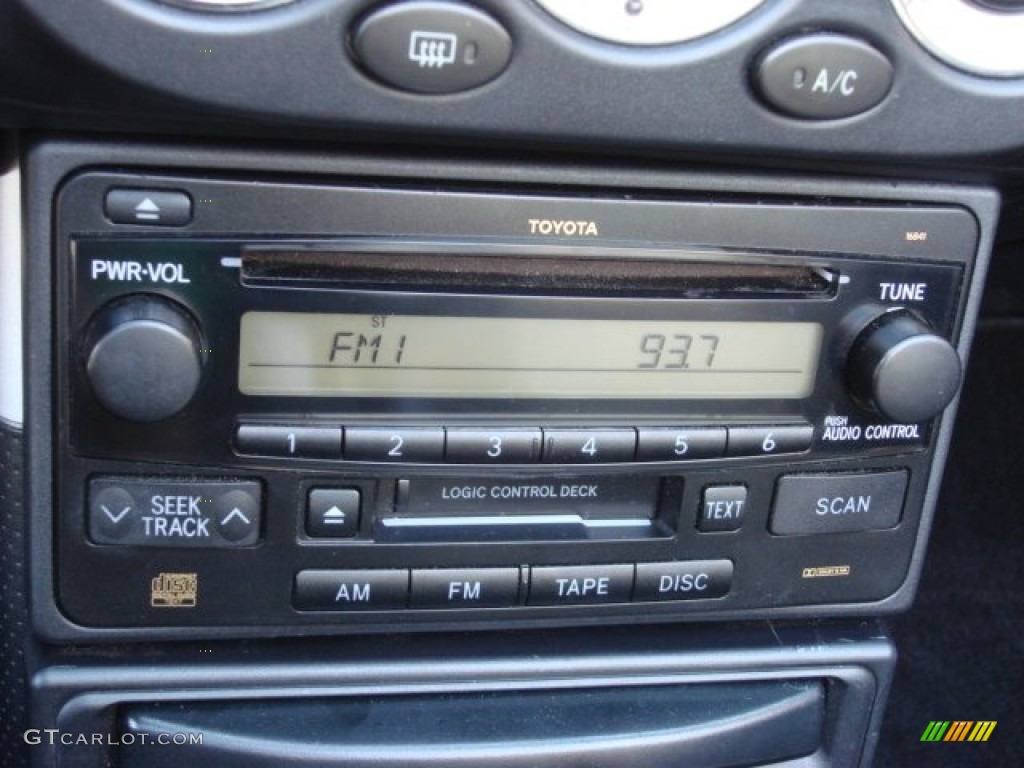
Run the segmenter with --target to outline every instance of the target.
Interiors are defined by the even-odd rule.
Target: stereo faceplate
[[[973,213],[958,205],[625,195],[555,196],[541,189],[512,196],[454,188],[445,191],[88,172],[67,182],[58,200],[57,409],[61,450],[58,463],[57,584],[60,609],[77,626],[100,628],[255,628],[324,632],[465,625],[552,624],[784,615],[825,606],[867,613],[906,586],[939,443],[939,411],[956,396],[966,295],[980,234]],[[920,399],[900,389],[901,370],[928,369]],[[247,378],[248,365],[295,369],[286,375]]]

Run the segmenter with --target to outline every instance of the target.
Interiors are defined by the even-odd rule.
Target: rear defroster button
[[[414,0],[395,4],[372,13],[359,24],[353,35],[353,48],[368,72],[389,85],[411,92],[434,94],[455,93],[480,86],[496,77],[506,68],[511,56],[511,40],[502,26],[493,18],[474,8],[459,3],[430,0]]]

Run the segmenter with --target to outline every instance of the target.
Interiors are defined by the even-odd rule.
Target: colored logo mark
[[[965,741],[976,742],[988,741],[998,721],[930,721],[919,741],[926,742],[936,742],[940,741],[953,742],[961,742]]]

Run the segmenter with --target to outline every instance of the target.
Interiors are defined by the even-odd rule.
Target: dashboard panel
[[[393,0],[0,0],[0,537],[3,545],[0,761],[6,765],[283,765],[452,765],[916,765],[949,748],[963,766],[1021,757],[1013,659],[980,650],[949,674],[964,633],[1011,646],[1019,630],[1012,492],[1020,271],[1024,9],[1010,0],[720,0]]]

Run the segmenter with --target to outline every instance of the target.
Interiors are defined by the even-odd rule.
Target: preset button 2
[[[393,428],[367,428],[347,427],[345,433],[344,456],[345,460],[398,463],[407,462],[438,463],[442,461],[444,455],[445,433],[442,427],[432,428],[409,427]]]

